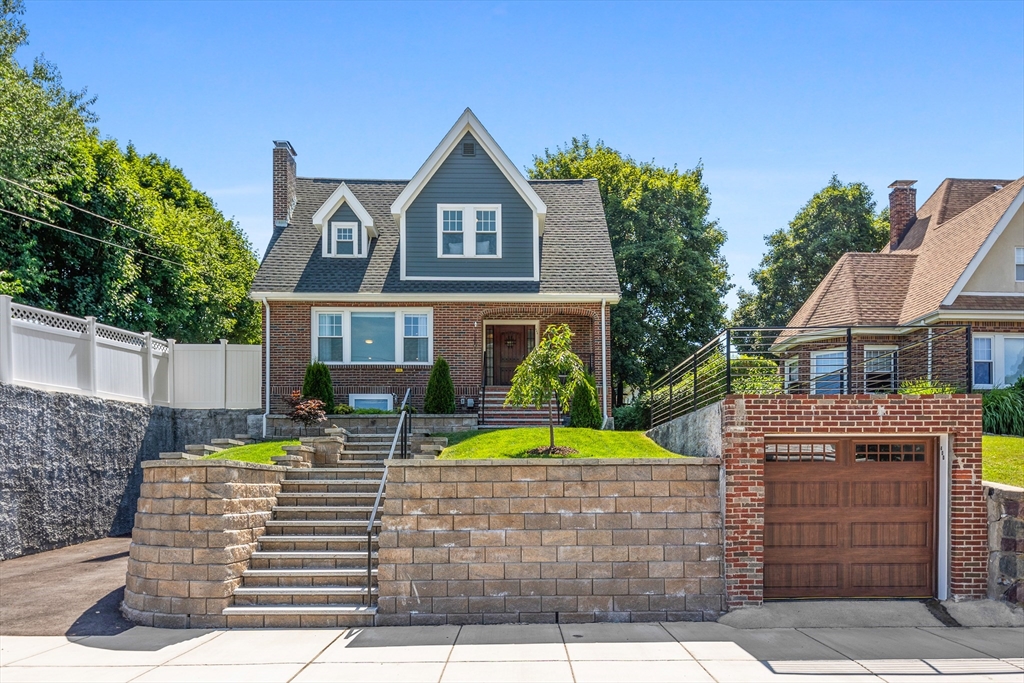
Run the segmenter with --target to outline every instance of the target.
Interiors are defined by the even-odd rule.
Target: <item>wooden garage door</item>
[[[936,579],[935,540],[935,439],[869,438],[797,439],[765,439],[765,465],[764,598],[805,597],[933,597]]]

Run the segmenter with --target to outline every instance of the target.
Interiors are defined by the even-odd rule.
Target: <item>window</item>
[[[405,314],[404,319],[404,362],[429,362],[429,343],[427,322],[428,316],[424,314]]]
[[[845,384],[846,360],[846,350],[828,350],[828,351],[811,352],[811,394],[835,394],[842,393]]]
[[[993,338],[989,337],[979,337],[975,336],[973,340],[973,357],[974,361],[973,380],[975,385],[992,386],[994,374],[993,361]]]
[[[442,238],[442,253],[445,255],[462,255],[464,251],[463,228],[463,211],[459,210],[443,210]]]
[[[354,236],[355,230],[352,226],[343,227],[339,226],[335,228],[335,244],[336,246],[335,253],[339,255],[353,255],[355,252],[355,247]]]
[[[866,393],[890,393],[896,390],[896,360],[897,346],[883,346],[873,347],[867,346],[864,352],[864,376]]]
[[[351,258],[365,256],[364,244],[368,241],[363,235],[364,231],[358,222],[340,222],[334,221],[327,224],[323,234],[324,247],[322,255],[326,257]]]
[[[1024,282],[1024,247],[1015,247],[1015,282]]]
[[[312,312],[312,336],[311,357],[329,364],[430,364],[432,355],[432,310],[427,308],[388,309],[384,308],[314,308]]]
[[[836,462],[836,444],[832,443],[776,443],[770,442],[765,444],[765,459],[769,462]]]
[[[355,409],[361,409],[392,410],[394,398],[391,394],[349,394],[348,404]]]
[[[318,314],[318,335],[317,360],[324,362],[343,362],[343,316],[339,314]]]
[[[786,392],[792,392],[798,390],[799,376],[799,358],[797,357],[785,360],[784,365],[784,387]]]
[[[438,258],[501,258],[501,205],[446,205],[438,204]]]
[[[1003,384],[1007,385],[1011,385],[1024,374],[1024,337],[1003,337]]]

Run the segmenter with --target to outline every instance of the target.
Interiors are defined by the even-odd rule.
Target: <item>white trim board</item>
[[[346,202],[359,219],[364,227],[371,237],[378,237],[377,232],[374,227],[374,222],[372,218],[346,183],[342,182],[329,197],[317,210],[314,214],[312,220],[313,225],[323,230],[325,222]]]
[[[435,303],[460,302],[498,303],[503,304],[534,303],[554,305],[566,305],[592,303],[599,303],[604,299],[610,304],[618,303],[620,297],[619,293],[541,294],[491,293],[409,293],[402,294],[349,292],[345,293],[326,293],[262,292],[254,291],[249,294],[251,299],[273,301],[297,301],[333,303],[386,303],[431,302]]]

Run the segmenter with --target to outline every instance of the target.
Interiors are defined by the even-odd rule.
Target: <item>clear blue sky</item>
[[[891,180],[917,178],[921,203],[944,177],[1016,178],[1024,174],[1024,3],[661,3],[657,4],[511,3],[448,4],[102,3],[28,2],[26,16],[31,44],[18,55],[25,62],[41,52],[61,68],[66,86],[96,94],[102,134],[167,157],[241,225],[261,255],[271,232],[271,140],[289,139],[296,149],[299,174],[335,177],[409,178],[467,105],[473,109],[514,162],[525,167],[535,155],[585,133],[637,158],[688,169],[703,162],[714,216],[729,235],[725,250],[734,283],[743,285],[764,251],[763,236],[787,223],[806,200],[836,172],[843,181],[865,181],[883,206]]]

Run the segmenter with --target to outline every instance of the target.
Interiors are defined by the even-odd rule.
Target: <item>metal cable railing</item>
[[[378,510],[385,489],[390,461],[394,458],[396,447],[400,447],[400,459],[406,459],[409,454],[409,436],[411,432],[411,420],[407,408],[412,389],[407,389],[399,410],[399,419],[393,439],[387,456],[384,462],[384,469],[381,480],[369,518],[366,530],[367,536],[367,605],[371,604],[372,598],[372,536]]]
[[[840,394],[968,392],[973,387],[970,326],[832,327],[728,328],[653,383],[649,395],[650,423],[652,427],[718,401],[730,394]]]

